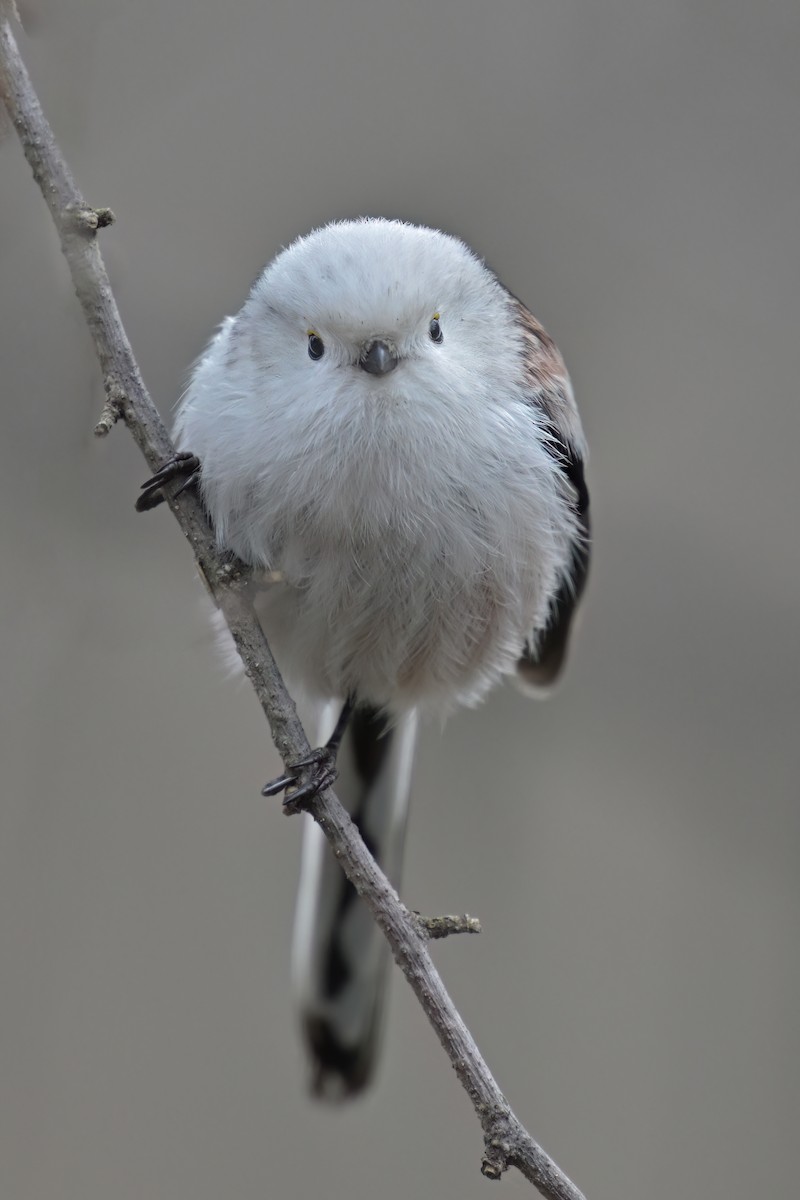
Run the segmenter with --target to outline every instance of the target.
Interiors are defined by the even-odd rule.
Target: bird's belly
[[[390,555],[385,544],[347,548],[339,552],[329,544],[310,555],[308,546],[287,548],[283,565],[284,582],[266,587],[259,599],[259,616],[288,680],[311,696],[342,697],[350,693],[398,712],[419,705],[441,710],[479,701],[501,674],[510,672],[534,624],[537,601],[536,572],[507,568],[507,556],[482,549],[449,546],[447,552],[428,542]]]

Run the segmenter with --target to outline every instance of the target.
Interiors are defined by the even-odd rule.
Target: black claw
[[[200,465],[198,457],[190,452],[177,452],[173,457],[165,462],[151,478],[141,485],[142,490],[149,488],[154,485],[159,485],[187,471],[196,471]]]
[[[283,801],[284,806],[300,805],[309,800],[334,783],[338,773],[334,768],[323,772],[288,792]]]
[[[287,773],[267,783],[262,789],[261,795],[271,797],[286,791],[284,803],[288,805],[305,802],[334,782],[338,774],[335,764],[335,754],[326,746],[313,751],[304,759],[287,766]],[[301,773],[312,767],[307,778],[301,780]]]
[[[143,492],[137,499],[135,505],[136,511],[141,513],[149,511],[164,502],[165,498],[159,487],[155,487]]]
[[[311,752],[306,758],[293,763],[289,769],[296,771],[306,767],[318,765],[331,761],[335,758],[327,747],[319,747]]]
[[[200,462],[196,455],[189,452],[180,452],[169,460],[149,479],[141,485],[141,493],[136,502],[136,510],[140,512],[148,511],[156,507],[166,499],[162,489],[169,482],[182,476],[187,476],[175,496],[179,495],[187,488],[198,482],[200,475]]]
[[[196,470],[191,474],[177,490],[173,493],[173,499],[177,498],[185,491],[199,482],[200,476],[199,470]]]
[[[275,796],[289,787],[296,782],[296,776],[292,775],[284,775],[265,784],[261,791],[262,796],[269,797]]]

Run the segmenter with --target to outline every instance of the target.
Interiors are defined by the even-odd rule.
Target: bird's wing
[[[547,436],[546,448],[558,464],[570,486],[573,506],[577,521],[577,534],[573,542],[569,567],[551,604],[547,627],[533,645],[525,648],[518,662],[518,671],[522,682],[540,688],[552,684],[560,673],[565,660],[571,624],[586,582],[589,567],[591,535],[589,495],[585,477],[586,443],[566,366],[554,341],[523,303],[512,295],[511,300],[522,340],[525,377],[530,389],[531,404],[544,416],[543,429]]]

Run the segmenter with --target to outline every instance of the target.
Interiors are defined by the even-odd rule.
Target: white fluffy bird
[[[319,706],[342,710],[332,741],[310,762],[299,764],[264,791],[308,795],[339,772],[337,789],[387,873],[397,880],[408,798],[417,711],[444,713],[461,704],[474,705],[503,676],[514,675],[536,688],[550,684],[561,670],[572,616],[586,577],[589,552],[588,496],[583,471],[586,447],[569,379],[558,349],[537,321],[465,244],[441,232],[389,220],[367,219],[330,224],[292,243],[263,271],[238,315],[225,321],[193,373],[175,424],[179,448],[198,457],[200,492],[221,544],[262,573],[252,599],[288,684]],[[296,929],[294,974],[317,1093],[330,1096],[356,1093],[371,1076],[380,1028],[386,964],[383,942],[310,820],[306,833]],[[151,502],[167,475],[158,475],[145,495]]]

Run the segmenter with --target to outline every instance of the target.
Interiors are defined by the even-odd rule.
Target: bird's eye
[[[321,338],[315,332],[309,332],[308,337],[308,350],[309,356],[312,360],[317,361],[324,355],[325,347]]]
[[[437,344],[441,344],[443,341],[443,333],[440,325],[439,316],[437,313],[431,321],[429,327],[429,333],[432,341]]]

